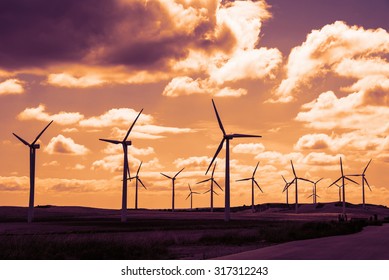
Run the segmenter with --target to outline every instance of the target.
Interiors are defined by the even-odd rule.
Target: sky
[[[346,174],[361,173],[371,158],[372,162],[365,173],[372,191],[366,189],[366,202],[389,206],[389,96],[389,19],[389,1],[385,0],[317,0],[220,1],[214,0],[112,0],[57,1],[49,0],[5,0],[0,2],[0,149],[0,205],[27,206],[29,189],[29,149],[11,134],[15,133],[31,142],[50,121],[54,121],[37,142],[42,146],[37,152],[35,205],[72,205],[119,209],[121,201],[123,155],[121,146],[98,141],[102,138],[122,140],[140,110],[144,109],[129,137],[132,142],[128,156],[132,176],[143,161],[139,175],[148,189],[139,189],[139,208],[171,208],[171,182],[159,173],[173,175],[185,167],[176,180],[176,208],[190,207],[188,183],[196,191],[202,193],[209,189],[209,185],[196,183],[209,177],[204,174],[222,138],[212,105],[214,100],[227,133],[255,134],[263,137],[234,139],[230,143],[231,185],[231,205],[249,205],[251,201],[251,183],[235,181],[250,176],[259,160],[256,179],[263,191],[256,189],[255,203],[285,202],[283,175],[289,181],[294,177],[289,163],[292,159],[298,176],[315,181],[323,177],[317,187],[318,202],[338,201],[338,189],[330,184],[340,176],[339,160],[341,156]],[[362,203],[361,186],[350,183],[345,186],[347,202]],[[299,186],[299,202],[311,203],[312,185],[303,181]],[[224,185],[224,148],[217,158],[215,178],[220,185]],[[194,196],[194,207],[209,207],[209,193]],[[128,208],[134,208],[135,181],[128,183]],[[219,190],[214,205],[222,208],[225,196]]]

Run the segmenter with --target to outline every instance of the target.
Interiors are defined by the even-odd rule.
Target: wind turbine
[[[263,192],[259,185],[255,179],[255,174],[259,164],[259,161],[256,166],[252,175],[252,177],[248,178],[240,179],[235,181],[246,181],[251,180],[252,186],[251,190],[252,198],[251,200],[252,204],[252,212],[255,212],[254,201],[254,184],[258,187],[261,192],[263,193]]]
[[[51,124],[54,121],[52,120],[38,135],[35,139],[31,144],[19,136],[17,134],[13,133],[14,136],[24,144],[29,147],[30,151],[30,184],[29,203],[28,216],[27,220],[29,224],[33,221],[34,213],[34,204],[35,182],[35,169],[36,149],[40,149],[40,145],[36,143],[41,136],[45,131]]]
[[[370,191],[372,191],[367,180],[365,176],[365,173],[372,160],[370,158],[370,160],[363,171],[362,174],[358,174],[348,175],[349,176],[358,176],[362,177],[362,194],[363,204],[363,208],[365,208],[365,192],[364,185],[365,187],[364,183],[366,183]]]
[[[249,138],[256,137],[254,138],[262,137],[257,135],[239,134],[226,134],[214,102],[212,98],[212,102],[217,119],[220,128],[223,134],[222,140],[218,147],[214,156],[205,174],[207,174],[214,161],[218,155],[221,149],[223,148],[224,142],[226,142],[225,171],[225,216],[224,220],[229,222],[230,218],[230,164],[229,159],[230,161],[229,150],[229,141],[235,138]]]
[[[288,194],[288,188],[290,185],[291,183],[292,185],[292,180],[291,182],[287,182],[283,175],[281,175],[285,183],[285,185],[283,191],[284,193],[286,190],[286,203],[289,209]]]
[[[189,184],[188,185],[190,193],[188,195],[185,200],[187,200],[190,196],[190,208],[192,211],[193,201],[193,194],[201,194],[197,192],[193,192]]]
[[[131,178],[129,173],[129,179],[136,179],[135,194],[135,209],[138,209],[138,181],[143,187],[143,188],[147,190],[147,189],[140,178],[139,177],[139,172],[141,168],[142,164],[142,161],[139,166],[135,176],[132,177]]]
[[[317,183],[323,179],[324,178],[321,178],[315,182],[313,182],[313,193],[306,198],[314,197],[313,198],[313,203],[316,207],[317,201],[317,197],[320,197],[317,194],[317,189],[316,191]]]
[[[98,140],[114,144],[121,144],[123,148],[124,161],[123,166],[123,177],[122,182],[123,180],[122,193],[122,201],[121,218],[121,222],[126,222],[127,218],[126,211],[127,213],[127,174],[128,172],[130,178],[130,172],[128,164],[128,148],[132,143],[131,141],[127,139],[131,131],[142,112],[144,110],[142,109],[137,116],[122,141],[118,140],[102,139],[101,138]]]
[[[175,206],[174,208],[175,204],[175,182],[176,178],[179,174],[180,173],[185,169],[183,168],[172,177],[169,176],[163,173],[160,174],[172,180],[172,212],[174,212]]]
[[[287,183],[284,189],[284,191],[288,189],[293,183],[294,181],[295,185],[295,212],[298,213],[298,180],[306,181],[311,183],[315,183],[313,181],[303,178],[297,176],[294,168],[292,160],[290,161],[291,165],[294,176],[294,179],[289,183]]]
[[[214,183],[218,186],[221,191],[223,191],[223,190],[220,186],[216,181],[214,178],[214,174],[216,166],[216,162],[215,162],[211,177],[207,179],[196,183],[197,184],[203,183],[209,181],[211,181],[211,185],[209,190],[205,192],[204,193],[204,194],[210,192],[210,202],[211,212],[213,212],[213,194],[214,194],[218,195],[216,191],[214,191],[213,185]]]
[[[346,214],[346,209],[345,190],[345,179],[354,183],[358,185],[359,185],[357,182],[349,178],[345,175],[344,175],[342,162],[342,158],[340,156],[340,164],[341,172],[341,176],[328,187],[330,187],[335,184],[339,181],[342,180],[342,191],[343,207],[342,211],[343,215]]]
[[[341,196],[341,192],[342,186],[337,184],[334,184],[338,187],[339,193],[339,202],[341,202],[342,201]],[[347,183],[344,184],[347,185]]]

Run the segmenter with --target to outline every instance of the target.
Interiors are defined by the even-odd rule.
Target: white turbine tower
[[[196,183],[197,184],[203,183],[209,181],[211,181],[211,185],[209,190],[205,192],[204,193],[204,194],[210,192],[210,211],[213,212],[213,208],[214,202],[213,194],[214,194],[218,195],[216,191],[214,189],[213,184],[215,183],[220,190],[223,191],[223,190],[214,178],[214,174],[216,166],[216,162],[215,162],[211,177],[207,179]]]
[[[24,144],[29,147],[30,157],[30,187],[29,200],[28,217],[27,219],[28,223],[32,223],[34,216],[34,205],[35,183],[35,167],[36,153],[36,149],[40,149],[40,145],[36,143],[40,137],[51,124],[54,121],[51,121],[38,135],[35,139],[31,144],[19,136],[14,133],[13,134],[14,136]]]
[[[345,180],[347,180],[352,182],[358,185],[359,184],[355,181],[349,178],[345,175],[344,175],[342,162],[342,158],[340,156],[340,162],[341,176],[328,187],[330,187],[335,184],[339,181],[341,180],[342,182],[342,194],[343,204],[342,211],[343,215],[346,214],[346,207],[345,190]]]
[[[223,148],[224,142],[226,142],[226,146],[225,151],[226,149],[225,164],[225,215],[224,220],[229,222],[230,218],[230,164],[229,159],[230,161],[229,150],[229,141],[235,138],[249,138],[256,137],[254,138],[262,137],[257,135],[239,134],[226,134],[225,130],[223,126],[215,105],[214,101],[212,100],[213,105],[214,109],[218,122],[220,128],[223,134],[222,140],[218,147],[214,156],[205,174],[207,174],[214,161],[218,155],[221,149]]]
[[[160,174],[172,180],[172,212],[174,212],[175,208],[175,183],[176,177],[185,169],[183,168],[172,177],[169,176],[163,173]]]
[[[113,144],[121,144],[123,148],[124,161],[123,166],[123,177],[122,182],[123,180],[122,193],[122,201],[121,218],[121,222],[126,222],[127,218],[127,173],[130,174],[130,171],[128,165],[128,147],[133,143],[129,140],[127,140],[128,137],[137,120],[141,114],[143,110],[144,109],[142,109],[137,116],[131,126],[127,132],[127,133],[122,141],[118,140],[104,139],[98,139],[101,141],[107,142]]]
[[[254,184],[258,187],[261,192],[263,193],[263,192],[259,185],[255,179],[255,174],[257,170],[259,163],[259,161],[256,166],[252,175],[252,177],[248,178],[240,179],[235,181],[246,181],[251,180],[251,198],[252,212],[255,212],[254,192]]]

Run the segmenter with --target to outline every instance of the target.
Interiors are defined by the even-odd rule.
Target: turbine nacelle
[[[32,147],[31,148],[35,149],[39,149],[40,148],[40,144],[34,144],[30,146]]]

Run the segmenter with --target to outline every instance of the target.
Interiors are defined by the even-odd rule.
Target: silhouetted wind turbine
[[[176,178],[179,174],[180,173],[185,169],[183,168],[172,177],[169,176],[163,173],[160,174],[172,180],[172,212],[174,212],[175,206],[175,182]]]
[[[359,185],[358,183],[344,175],[342,162],[342,158],[340,156],[340,163],[341,173],[341,177],[340,177],[329,186],[330,187],[335,184],[339,181],[342,180],[342,193],[343,205],[343,209],[342,211],[344,215],[346,213],[346,209],[345,191],[345,179],[354,183],[358,185]]]
[[[306,181],[311,183],[315,183],[313,181],[303,178],[297,176],[294,168],[292,160],[290,161],[291,165],[294,176],[294,179],[289,183],[285,186],[284,191],[288,189],[290,185],[292,185],[294,181],[295,185],[295,212],[298,213],[298,180],[301,180]]]
[[[342,186],[337,184],[334,184],[338,187],[339,193],[338,191],[339,198],[339,202],[341,202],[342,201],[341,196]],[[344,184],[347,185],[347,183]]]
[[[289,209],[288,194],[288,188],[293,181],[289,182],[287,182],[283,175],[281,175],[285,183],[285,185],[283,191],[284,193],[286,190],[286,203]]]
[[[252,198],[251,200],[252,204],[252,212],[255,212],[255,208],[254,203],[255,205],[254,198],[254,184],[258,187],[261,192],[263,193],[262,189],[260,187],[255,179],[255,174],[259,164],[259,161],[256,166],[252,175],[252,177],[248,178],[240,179],[235,181],[246,181],[251,180],[252,186],[251,190]]]
[[[139,166],[135,176],[132,177],[131,178],[129,173],[129,179],[136,179],[135,194],[135,209],[138,209],[138,181],[143,187],[143,188],[147,190],[146,186],[144,185],[142,181],[139,177],[139,172],[141,168],[142,164],[142,161]]]
[[[317,189],[316,191],[317,183],[323,179],[324,178],[321,178],[315,182],[313,182],[313,193],[306,198],[314,197],[313,198],[313,203],[316,207],[317,201],[317,197],[320,197],[317,194]]]
[[[223,147],[225,140],[226,144],[225,171],[225,216],[224,220],[229,222],[230,218],[230,164],[229,159],[230,161],[229,150],[229,141],[235,138],[249,138],[256,137],[254,138],[262,137],[257,135],[237,134],[226,134],[220,118],[216,108],[214,101],[212,99],[212,102],[217,119],[220,128],[223,134],[223,138],[217,149],[215,154],[205,174],[207,174],[209,170],[220,151]]]
[[[193,192],[189,184],[188,185],[190,193],[188,195],[185,200],[187,200],[190,196],[190,208],[192,211],[193,201],[193,194],[201,194],[197,192]]]
[[[222,192],[223,190],[220,186],[216,181],[214,178],[214,174],[216,166],[216,162],[215,162],[211,177],[207,179],[196,183],[197,184],[203,183],[209,181],[211,181],[211,185],[209,190],[205,192],[204,193],[204,194],[210,192],[210,211],[213,212],[213,194],[214,194],[218,195],[216,191],[214,191],[213,185],[214,183],[219,187]]]
[[[40,149],[40,145],[36,143],[40,137],[51,124],[54,121],[51,121],[38,135],[35,139],[31,144],[26,141],[22,138],[14,133],[13,134],[14,136],[24,144],[29,147],[30,151],[30,184],[29,203],[28,216],[27,220],[29,224],[33,221],[34,211],[34,204],[35,182],[35,169],[36,149]]]
[[[127,174],[128,172],[130,178],[130,172],[128,164],[128,147],[133,143],[129,140],[127,140],[128,137],[137,120],[141,114],[143,110],[144,109],[142,109],[137,116],[122,141],[119,140],[101,139],[98,140],[106,142],[113,144],[121,144],[123,148],[124,161],[123,166],[123,177],[122,182],[123,180],[122,195],[122,203],[121,216],[121,220],[122,222],[126,222],[127,218],[126,211],[127,213]]]
[[[349,176],[361,176],[362,178],[362,194],[363,204],[363,208],[365,208],[365,194],[364,183],[366,183],[370,191],[372,191],[367,180],[365,176],[365,173],[372,160],[370,158],[370,160],[363,171],[362,174],[358,174],[348,175]]]

